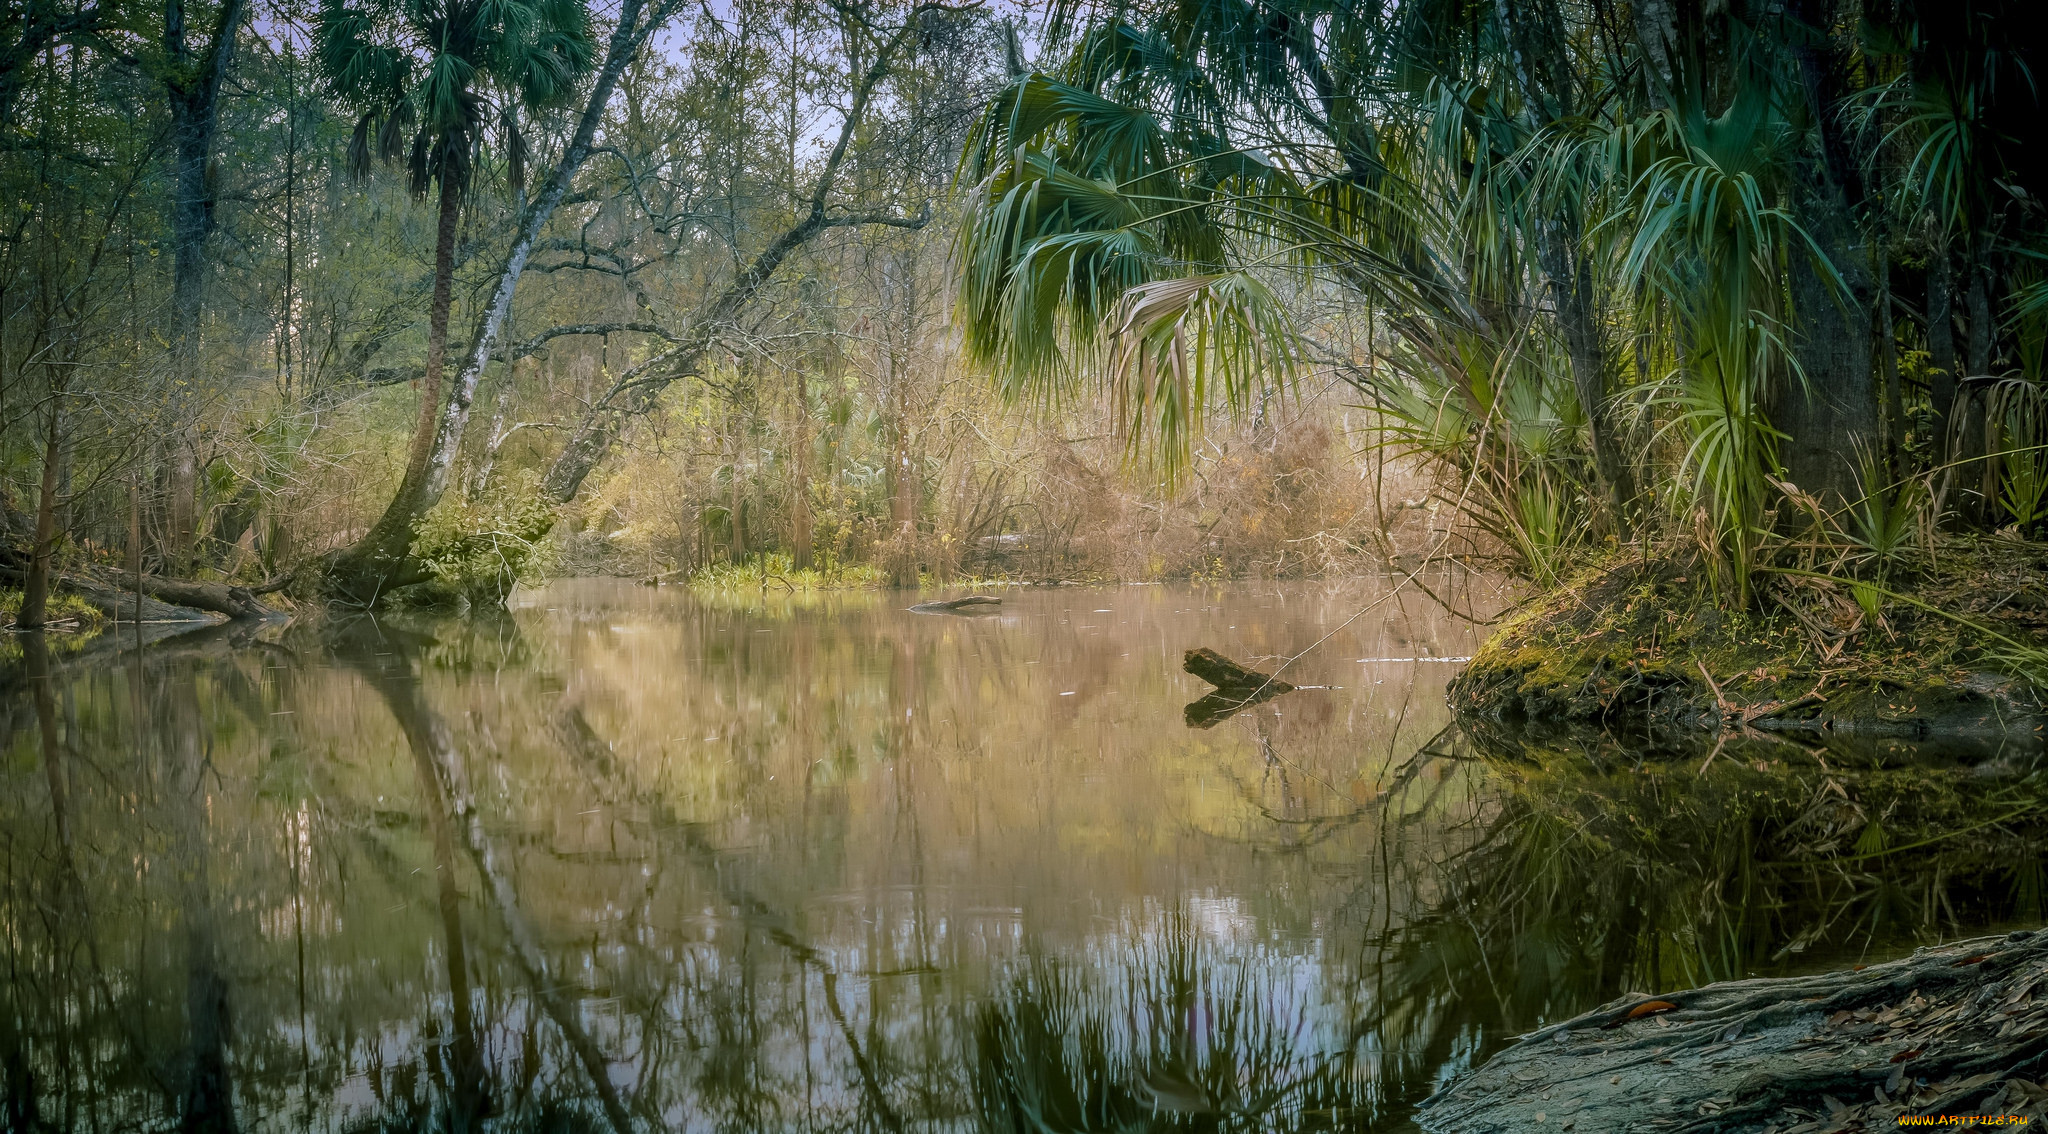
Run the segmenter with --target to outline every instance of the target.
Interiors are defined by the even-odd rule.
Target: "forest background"
[[[0,24],[0,517],[21,625],[45,621],[48,595],[134,589],[235,614],[262,598],[498,602],[517,580],[588,571],[802,586],[983,577],[1141,579],[1334,573],[1455,556],[1552,582],[1576,558],[1636,546],[1684,550],[1730,602],[1750,602],[1753,570],[1825,543],[1835,569],[1875,572],[1963,530],[2037,542],[2048,523],[2039,89],[2018,5],[1871,0],[1420,3],[951,4],[512,0],[282,4],[27,0]]]

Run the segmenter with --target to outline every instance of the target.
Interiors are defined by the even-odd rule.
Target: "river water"
[[[922,616],[890,594],[708,596],[578,580],[523,594],[508,615],[458,621],[356,619],[281,631],[211,632],[124,651],[27,648],[0,706],[8,728],[0,847],[8,970],[0,1050],[9,1128],[321,1130],[814,1130],[1403,1129],[1415,1102],[1515,1034],[1618,995],[1905,952],[1913,943],[2040,916],[2039,847],[1949,842],[1887,856],[1884,777],[1911,767],[1910,752],[1846,759],[1796,747],[1732,745],[1701,773],[1698,750],[1639,740],[1476,737],[1451,729],[1442,689],[1485,631],[1445,610],[1498,610],[1501,594],[1473,579],[1434,581],[1435,597],[1385,583],[1006,589],[998,613]],[[1183,709],[1208,690],[1178,664],[1197,645],[1271,668],[1305,688],[1200,728]],[[1956,776],[1957,809],[2029,781],[2022,767]]]

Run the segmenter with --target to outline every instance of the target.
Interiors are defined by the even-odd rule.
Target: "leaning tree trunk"
[[[371,600],[398,579],[411,577],[408,560],[416,522],[433,504],[424,501],[429,463],[434,453],[442,422],[443,378],[452,295],[452,279],[462,186],[444,180],[440,186],[433,289],[430,305],[426,364],[420,390],[420,404],[401,482],[385,512],[370,530],[336,560],[330,572],[335,578],[350,581],[347,589]]]
[[[527,205],[493,289],[444,402],[435,396],[437,415],[417,478],[409,475],[376,527],[359,542],[327,563],[319,588],[332,597],[367,605],[397,586],[425,580],[429,574],[409,554],[414,526],[444,495],[482,373],[493,357],[521,275],[544,227],[569,190],[572,180],[592,150],[595,134],[619,79],[654,29],[665,21],[675,4],[662,0],[649,20],[642,21],[643,0],[623,0],[603,63],[570,142],[545,183]],[[436,304],[442,297],[437,248]]]
[[[917,23],[906,23],[879,51],[855,87],[840,133],[812,189],[807,212],[777,238],[696,315],[689,330],[667,350],[626,371],[582,416],[565,447],[545,475],[542,489],[548,498],[562,504],[574,499],[584,480],[604,458],[629,422],[653,409],[670,384],[695,375],[705,353],[715,344],[735,315],[760,291],[792,253],[830,227],[878,224],[917,229],[929,220],[929,208],[917,219],[827,216],[826,203],[875,87],[890,73],[894,57]]]

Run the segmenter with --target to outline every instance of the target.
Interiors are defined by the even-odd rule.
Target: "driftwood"
[[[1531,1130],[1708,1132],[1774,1130],[1781,1134],[1895,1127],[1901,1115],[2039,1114],[2048,1091],[2048,932],[2020,932],[1924,949],[1901,961],[1811,976],[1726,982],[1655,997],[1631,996],[1524,1037],[1465,1078],[1422,1103],[1416,1118],[1423,1131],[1466,1134]]]
[[[990,596],[969,595],[958,599],[920,603],[906,608],[911,612],[928,614],[945,613],[972,613],[991,612],[1001,605],[1002,599]]]
[[[1217,687],[1215,691],[1184,707],[1184,721],[1188,727],[1205,729],[1212,727],[1242,710],[1296,690],[1295,686],[1276,677],[1244,666],[1208,648],[1197,648],[1184,652],[1183,669]]]

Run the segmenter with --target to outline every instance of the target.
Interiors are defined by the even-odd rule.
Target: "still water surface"
[[[1933,915],[1875,910],[1857,883],[1768,870],[1723,837],[1739,785],[1701,805],[1705,827],[1639,862],[1597,823],[1673,811],[1672,793],[1721,778],[1647,772],[1639,754],[1575,756],[1613,787],[1578,815],[1519,752],[1451,732],[1442,689],[1483,632],[1421,594],[1380,584],[1011,589],[994,615],[914,615],[899,595],[710,599],[607,582],[576,580],[526,595],[508,616],[183,638],[100,660],[32,656],[5,701],[4,914],[8,966],[0,1060],[13,1128],[321,1130],[814,1130],[1405,1129],[1413,1103],[1516,1033],[1616,995],[1911,947]],[[1196,645],[1269,666],[1307,649],[1286,676],[1306,688],[1204,729],[1184,724],[1183,706],[1208,691],[1178,663]],[[1996,886],[1942,893],[1953,930],[2027,914]],[[1484,582],[1449,583],[1453,605],[1485,612],[1502,601]]]

